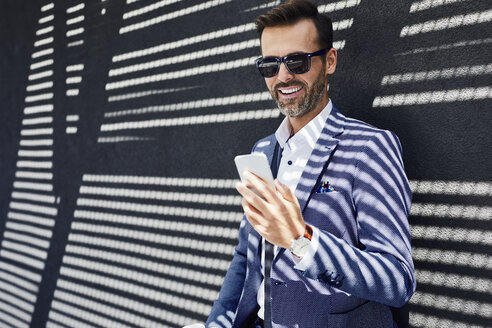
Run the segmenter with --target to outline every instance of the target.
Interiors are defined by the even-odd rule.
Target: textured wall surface
[[[281,118],[252,62],[261,52],[252,20],[280,1],[206,0],[53,0],[31,1],[1,0],[0,11],[0,327],[178,327],[187,323],[204,321],[217,294],[233,252],[241,217],[240,200],[233,187],[236,175],[232,157],[249,151],[255,140],[274,131]],[[332,17],[335,29],[335,46],[339,51],[339,65],[330,85],[330,96],[344,114],[396,132],[402,142],[406,170],[415,195],[410,219],[418,286],[411,303],[411,327],[492,327],[492,177],[491,98],[492,8],[488,0],[345,0],[337,1],[319,0],[319,9]]]

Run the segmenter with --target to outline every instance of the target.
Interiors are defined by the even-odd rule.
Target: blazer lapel
[[[339,140],[334,138],[344,131],[345,118],[334,105],[319,138],[302,174],[295,191],[295,195],[299,201],[301,212],[303,212],[309,200],[311,195],[316,189],[318,187],[320,176],[326,166],[331,155],[335,149]]]
[[[253,153],[262,153],[266,155],[271,167],[273,164],[272,162],[275,149],[277,142],[276,138],[274,134],[271,135],[263,139],[255,145],[254,150],[253,148]]]

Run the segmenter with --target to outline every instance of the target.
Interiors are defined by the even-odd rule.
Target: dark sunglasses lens
[[[278,64],[276,60],[272,58],[264,58],[258,62],[258,68],[262,76],[267,77],[272,77],[276,75],[278,71]]]
[[[286,59],[286,63],[290,71],[295,74],[301,74],[306,73],[309,69],[309,57],[306,55],[301,54],[297,54],[297,55],[288,56]]]

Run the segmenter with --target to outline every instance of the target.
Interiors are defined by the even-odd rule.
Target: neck
[[[289,117],[288,119],[294,133],[295,134],[299,131],[313,119],[325,108],[329,101],[329,99],[327,96],[327,100],[323,101],[314,109],[310,111],[302,116],[298,117]]]

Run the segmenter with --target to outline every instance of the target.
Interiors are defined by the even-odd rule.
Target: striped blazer
[[[305,222],[320,229],[319,244],[312,264],[304,271],[297,270],[290,251],[281,248],[272,263],[271,280],[272,327],[318,328],[323,327],[396,327],[389,307],[399,307],[408,302],[416,287],[412,257],[408,216],[411,204],[411,192],[404,170],[399,141],[392,132],[378,129],[366,123],[345,117],[334,105],[295,191]],[[261,238],[244,217],[240,225],[238,241],[233,259],[226,275],[218,298],[214,303],[205,327],[243,327],[245,321],[257,307],[257,292],[262,280],[260,263]],[[264,152],[271,162],[276,141],[274,134],[256,142],[253,152]]]

